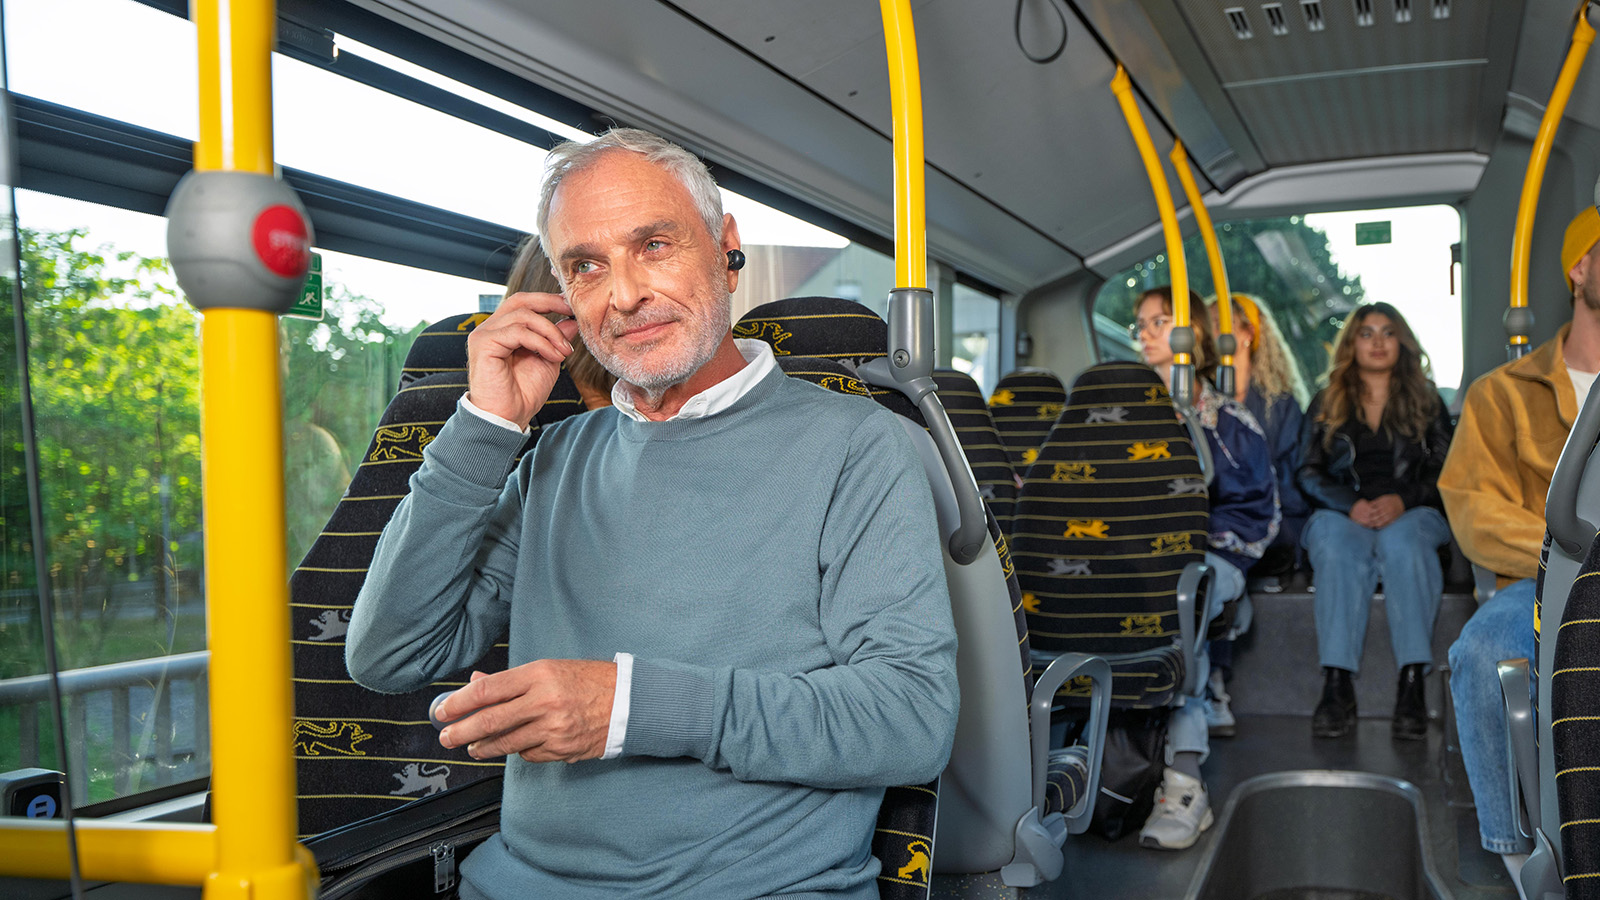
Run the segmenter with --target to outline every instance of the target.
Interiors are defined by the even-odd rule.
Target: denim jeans
[[[1490,601],[1481,606],[1463,628],[1448,654],[1451,670],[1450,683],[1461,750],[1479,820],[1481,845],[1488,851],[1504,854],[1518,850],[1515,811],[1510,793],[1506,719],[1496,664],[1501,660],[1534,657],[1534,614],[1535,580],[1523,579],[1498,590]]]
[[[1314,610],[1321,665],[1359,672],[1372,595],[1382,579],[1391,637],[1397,666],[1432,663],[1431,638],[1443,591],[1443,577],[1436,549],[1452,537],[1444,516],[1432,507],[1414,507],[1380,530],[1357,525],[1345,514],[1325,509],[1314,511],[1301,537],[1314,569]]]
[[[1203,703],[1209,674],[1209,657],[1206,642],[1201,641],[1196,665],[1197,673],[1195,693],[1182,696],[1180,706],[1174,707],[1168,722],[1166,760],[1169,765],[1176,753],[1199,752],[1201,764],[1209,756],[1209,738]],[[1240,598],[1244,594],[1245,580],[1243,573],[1234,565],[1208,551],[1204,562],[1214,571],[1214,579],[1209,592],[1204,622],[1209,623],[1220,615],[1226,602]],[[1201,624],[1202,632],[1207,625]]]

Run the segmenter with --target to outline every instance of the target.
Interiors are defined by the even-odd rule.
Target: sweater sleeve
[[[1537,576],[1539,552],[1546,526],[1543,515],[1533,511],[1521,487],[1514,437],[1515,427],[1510,405],[1490,376],[1485,376],[1468,389],[1457,428],[1436,485],[1456,538],[1467,558],[1503,576],[1519,579]]]
[[[745,781],[784,781],[829,789],[919,783],[935,778],[948,760],[954,735],[958,698],[955,661],[956,641],[930,489],[909,440],[891,414],[868,415],[852,434],[821,532],[818,563],[822,574],[821,623],[835,665],[798,675],[750,668],[712,668],[676,661],[636,658],[625,754],[664,757],[690,756]]]
[[[379,541],[369,572],[355,603],[346,640],[346,662],[353,679],[372,690],[393,693],[411,691],[478,661],[505,634],[509,617],[510,588],[516,562],[515,533],[523,509],[519,482],[506,479],[523,436],[474,415],[453,415],[424,451],[424,463],[411,478],[411,492],[399,505]]]

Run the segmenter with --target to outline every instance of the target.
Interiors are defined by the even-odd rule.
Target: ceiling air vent
[[[1353,0],[1353,5],[1355,14],[1356,24],[1363,27],[1372,26],[1375,20],[1372,8],[1372,0]]]
[[[1243,40],[1252,39],[1253,33],[1246,12],[1242,7],[1234,7],[1223,10],[1237,38]]]
[[[1450,0],[1432,0],[1431,4],[1432,18],[1436,20],[1448,19],[1450,15]]]
[[[1323,16],[1321,0],[1300,0],[1300,3],[1308,31],[1313,32],[1319,32],[1324,30],[1326,26]]]
[[[1286,36],[1289,32],[1283,12],[1281,3],[1268,3],[1261,7],[1267,19],[1271,32],[1276,36]]]
[[[1394,16],[1396,24],[1403,24],[1408,23],[1412,20],[1411,0],[1394,0]]]

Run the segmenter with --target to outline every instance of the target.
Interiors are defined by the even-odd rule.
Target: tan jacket
[[[1577,412],[1575,392],[1566,369],[1563,348],[1571,327],[1569,323],[1553,338],[1522,359],[1506,363],[1475,380],[1466,393],[1460,419],[1438,486],[1456,539],[1468,559],[1497,573],[1501,587],[1513,580],[1534,577],[1545,528],[1544,511],[1552,474]]]

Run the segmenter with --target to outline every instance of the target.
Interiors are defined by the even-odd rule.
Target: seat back
[[[1019,631],[999,553],[983,553],[966,566],[955,563],[945,546],[945,566],[959,642],[957,663],[962,700],[952,757],[939,784],[936,872],[983,872],[1001,868],[1017,857],[1016,825],[1031,808],[1032,773],[1023,671],[1018,662]],[[854,367],[887,354],[887,326],[877,315],[855,302],[831,298],[800,298],[764,304],[748,312],[734,328],[735,336],[767,340],[787,373],[851,393],[867,393],[901,415],[923,461],[941,518],[941,533],[950,533],[945,517],[953,514],[950,477],[910,401],[896,393],[868,386],[854,375]],[[884,858],[886,875],[893,860]]]
[[[1022,368],[1008,373],[1000,379],[988,403],[995,425],[1016,473],[1025,476],[1028,467],[1032,464],[1066,402],[1066,391],[1059,377],[1049,370],[1040,368]]]
[[[1594,542],[1565,603],[1559,626],[1549,642],[1554,645],[1549,681],[1553,777],[1557,790],[1560,824],[1561,870],[1568,900],[1595,900],[1600,897],[1600,577],[1586,577],[1600,574],[1600,537]]]
[[[376,694],[352,682],[344,662],[344,638],[351,611],[383,528],[410,487],[409,479],[422,462],[422,450],[452,413],[465,390],[466,335],[483,319],[474,315],[454,316],[426,328],[415,341],[401,378],[401,388],[388,405],[350,485],[325,528],[289,580],[296,715],[293,724],[300,834],[312,835],[383,812],[410,801],[499,772],[503,764],[472,760],[464,752],[444,750],[425,713],[434,695],[464,684],[471,667],[497,671],[506,667],[506,645],[502,640],[485,659],[418,692],[396,695]],[[585,410],[573,383],[564,374],[534,423],[523,453],[537,440],[541,427]]]
[[[1069,401],[1022,483],[1013,524],[1012,544],[1034,649],[1052,654],[1070,651],[1119,654],[1169,646],[1180,633],[1175,596],[1180,576],[1187,565],[1204,560],[1210,507],[1198,460],[1186,429],[1178,421],[1168,392],[1151,369],[1138,363],[1110,362],[1091,367],[1076,379]]]
[[[977,480],[983,498],[1004,532],[1009,530],[1014,511],[1017,486],[1017,476],[980,388],[970,375],[956,370],[940,368],[933,371],[940,398],[951,420],[968,462]]]

